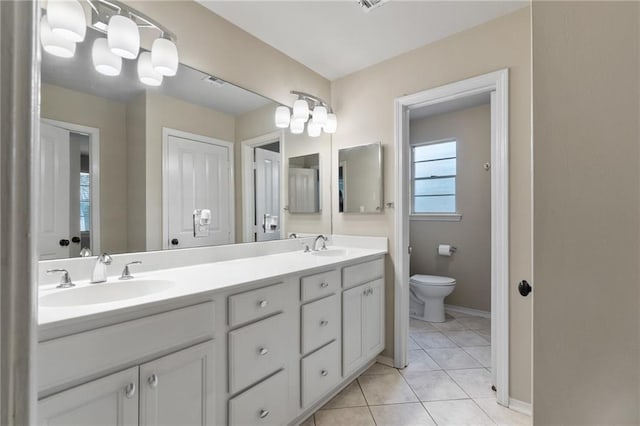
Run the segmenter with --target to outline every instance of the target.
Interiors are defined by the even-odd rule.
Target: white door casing
[[[267,241],[280,239],[280,221],[281,217],[280,210],[280,182],[281,158],[280,153],[262,149],[258,147],[255,151],[255,225],[256,241]]]
[[[234,224],[233,213],[234,209],[233,186],[233,143],[227,142],[189,133],[163,128],[163,248],[183,248],[227,244],[234,243]],[[193,214],[195,209],[207,209],[211,212],[208,236],[194,236]],[[172,240],[177,240],[179,244],[172,244]]]

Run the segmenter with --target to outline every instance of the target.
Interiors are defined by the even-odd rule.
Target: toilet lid
[[[420,274],[411,276],[411,282],[424,284],[435,285],[448,285],[455,284],[455,279],[448,277],[428,275],[421,275]]]

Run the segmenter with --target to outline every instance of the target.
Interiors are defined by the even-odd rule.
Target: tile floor
[[[454,312],[449,312],[445,323],[427,323],[411,319],[410,325],[409,364],[405,369],[399,370],[380,364],[375,364],[349,385],[305,422],[301,426],[355,426],[362,425],[383,426],[436,425],[532,425],[530,417],[498,405],[491,387],[490,320]]]

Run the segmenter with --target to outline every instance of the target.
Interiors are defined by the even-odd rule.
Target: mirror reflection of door
[[[266,241],[280,239],[280,168],[281,164],[279,142],[275,142],[267,145],[256,147],[254,151],[255,164],[254,183],[255,193],[254,197],[255,203],[255,241]]]
[[[91,180],[90,135],[78,132],[62,127],[64,123],[58,125],[43,121],[41,125],[40,166],[40,183],[39,251],[41,260],[74,257],[78,257],[83,249],[89,254],[93,245],[91,206],[92,185]],[[78,127],[71,125],[67,127]]]
[[[289,171],[288,175],[289,183],[288,189],[289,201],[289,212],[293,214],[300,213],[316,213],[320,212],[320,191],[319,172],[320,168],[319,155],[318,153],[289,158]]]

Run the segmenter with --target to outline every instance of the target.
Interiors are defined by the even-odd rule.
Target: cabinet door
[[[202,344],[185,349],[150,362],[140,366],[140,425],[165,425],[170,426],[213,425],[214,421],[213,405],[214,401],[213,387],[214,379],[214,352],[213,341],[209,341]]]
[[[362,285],[343,292],[342,316],[343,322],[342,346],[343,350],[343,377],[347,376],[361,366],[366,357],[363,331],[364,309],[364,293],[367,286]]]
[[[371,282],[365,285],[364,300],[364,333],[365,353],[368,360],[377,355],[384,349],[385,328],[384,307],[384,281],[380,279]]]
[[[88,425],[133,426],[138,424],[138,368],[134,367],[124,371],[90,382],[43,399],[38,402],[38,424],[42,426],[84,426]]]

